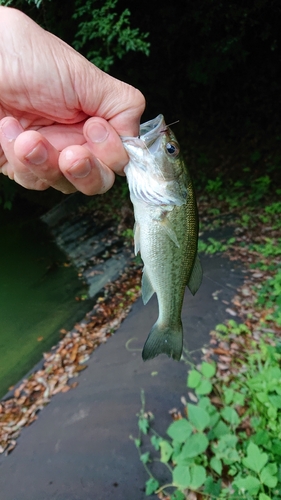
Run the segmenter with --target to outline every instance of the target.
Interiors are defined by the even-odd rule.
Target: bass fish
[[[172,131],[165,123],[163,115],[160,115],[140,126],[140,137],[123,137],[122,141],[131,161],[124,168],[134,209],[135,223],[134,230],[135,254],[140,253],[144,265],[142,279],[142,297],[145,305],[156,292],[159,309],[159,318],[152,328],[145,343],[142,354],[143,360],[151,359],[163,353],[176,360],[180,360],[183,347],[183,334],[181,312],[186,285],[194,296],[202,282],[202,269],[197,255],[198,235],[198,217],[196,200],[191,178],[180,152],[180,147]]]

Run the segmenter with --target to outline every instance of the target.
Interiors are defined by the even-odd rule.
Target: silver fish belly
[[[181,357],[183,345],[183,334],[181,318],[182,306],[186,285],[194,295],[202,282],[202,269],[197,255],[198,233],[198,218],[196,201],[191,179],[180,153],[179,146],[173,133],[165,124],[164,117],[160,115],[140,126],[140,138],[123,138],[123,144],[128,153],[130,160],[125,170],[129,186],[131,200],[134,206],[135,224],[134,233],[136,254],[140,251],[144,265],[142,283],[142,297],[145,305],[156,292],[159,306],[159,318],[151,330],[144,346],[142,356],[144,360],[152,359],[162,352],[177,360]]]

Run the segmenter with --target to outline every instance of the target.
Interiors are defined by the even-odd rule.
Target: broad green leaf
[[[258,446],[251,442],[248,446],[247,449],[247,455],[246,457],[242,459],[243,464],[249,469],[252,470],[257,473],[261,473],[260,472],[268,461],[268,456],[267,454],[262,452]]]
[[[216,409],[214,405],[212,405],[212,404],[209,397],[207,396],[201,398],[200,399],[197,404],[200,407],[205,409],[208,413],[208,414],[212,414],[209,412],[215,411]]]
[[[202,408],[192,404],[188,404],[187,406],[188,412],[188,418],[190,422],[197,430],[202,431],[208,426],[210,422],[210,418],[207,412],[207,411]]]
[[[234,391],[234,390],[230,388],[225,388],[224,386],[223,390],[223,394],[224,400],[226,405],[228,405],[233,401]]]
[[[245,402],[245,395],[241,393],[237,392],[235,392],[233,398],[233,403],[234,405],[243,406]]]
[[[169,460],[173,452],[173,448],[166,440],[162,440],[159,444],[161,453],[160,461],[164,463],[167,463]]]
[[[238,425],[240,421],[240,419],[235,409],[229,406],[226,406],[221,412],[222,417],[228,422],[232,425]]]
[[[206,472],[204,467],[199,465],[194,465],[190,467],[190,474],[191,478],[189,488],[192,490],[196,490],[201,487],[204,483],[206,479]]]
[[[220,420],[213,430],[214,432],[215,437],[218,438],[222,437],[222,436],[226,435],[230,432],[230,428],[221,420]]]
[[[202,380],[197,387],[196,386],[195,393],[198,395],[203,395],[210,394],[212,391],[213,387],[210,381],[202,379]]]
[[[210,465],[213,470],[220,476],[222,471],[222,464],[221,460],[215,457],[212,457],[210,461]]]
[[[277,466],[275,463],[271,463],[264,467],[261,472],[260,477],[261,482],[270,488],[275,488],[277,484],[278,480],[276,475],[277,473]]]
[[[270,397],[269,395],[269,400],[274,407],[278,409],[281,409],[281,396],[279,395],[271,395]]]
[[[268,432],[264,430],[261,430],[251,437],[251,438],[257,446],[258,445],[264,445],[269,442],[270,438],[270,436]]]
[[[255,396],[260,402],[264,404],[264,403],[268,402],[268,396],[267,392],[256,392]]]
[[[236,485],[238,489],[242,490],[242,492],[246,491],[253,495],[257,494],[260,488],[260,481],[256,478],[250,475],[245,478],[241,478],[234,481],[233,485]]]
[[[185,496],[180,490],[176,490],[176,492],[175,490],[170,498],[170,500],[185,500],[186,497]]]
[[[174,485],[183,489],[189,487],[190,483],[191,476],[190,475],[190,470],[189,466],[187,466],[177,465],[173,470],[172,476],[173,478],[173,483]]]
[[[212,429],[216,426],[220,419],[220,413],[217,411],[216,411],[212,414],[210,414],[210,422],[209,427]]]
[[[190,458],[198,456],[206,450],[209,444],[208,438],[203,434],[202,434],[197,433],[192,435],[188,438],[183,446],[182,451],[180,455],[180,458]]]
[[[272,500],[271,497],[270,497],[264,493],[260,493],[259,495],[259,499],[257,500]]]
[[[193,389],[195,389],[199,384],[201,382],[202,376],[198,371],[193,369],[189,372],[187,380],[187,386]]]
[[[201,366],[201,372],[206,378],[210,378],[214,376],[216,372],[216,365],[213,363],[211,363],[203,362]]]
[[[221,480],[220,480],[217,482],[215,482],[212,476],[208,476],[204,484],[204,493],[206,493],[212,497],[213,498],[214,497],[215,498],[219,496],[221,492]]]
[[[148,452],[145,453],[140,456],[140,461],[141,459],[142,463],[146,463],[148,462],[150,457],[150,453]]]
[[[171,439],[172,439],[181,443],[185,442],[188,437],[192,434],[192,427],[190,423],[184,418],[178,420],[173,422],[169,427],[167,431],[167,433]]]
[[[235,462],[240,462],[240,458],[239,454],[237,450],[233,449],[234,450],[229,450],[227,456],[224,457],[223,462],[227,465],[229,465]]]
[[[159,483],[156,479],[152,478],[145,482],[146,486],[145,494],[148,496],[154,493],[159,487]]]
[[[269,419],[276,420],[277,418],[277,410],[274,406],[270,406],[267,411],[267,412]]]
[[[272,448],[272,452],[276,455],[280,455],[281,457],[281,440],[275,439],[274,441],[273,439]]]

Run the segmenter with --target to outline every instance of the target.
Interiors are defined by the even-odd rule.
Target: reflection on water
[[[10,223],[2,216],[0,220],[0,368],[0,396],[4,395],[10,386],[14,384],[32,368],[42,358],[42,353],[50,349],[59,339],[59,329],[64,328],[71,328],[76,321],[82,317],[88,304],[78,302],[74,297],[83,293],[83,286],[77,275],[77,271],[70,266],[65,266],[66,258],[51,240],[44,224],[39,221]],[[81,310],[84,305],[84,311]]]

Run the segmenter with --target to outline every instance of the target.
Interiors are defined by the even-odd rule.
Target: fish
[[[162,353],[176,360],[180,360],[183,348],[183,331],[181,315],[186,285],[194,296],[200,286],[202,279],[202,268],[197,254],[198,240],[198,214],[195,194],[191,177],[181,154],[179,144],[172,130],[167,126],[163,115],[159,113],[157,117],[140,125],[140,137],[122,137],[122,141],[130,159],[124,170],[126,175],[135,218],[134,232],[135,254],[140,253],[143,262],[142,285],[142,301],[146,305],[155,292],[157,296],[159,315],[148,336],[143,348],[142,357],[144,361],[155,357]]]

